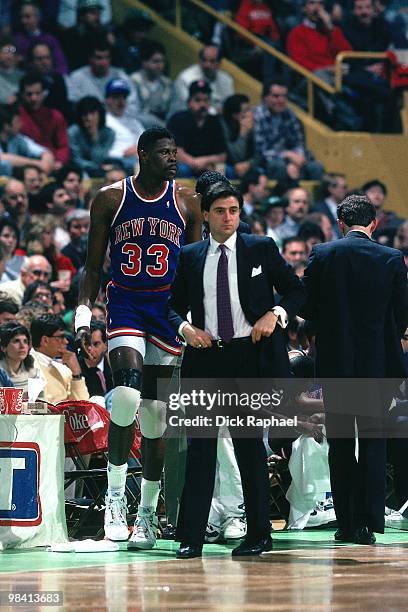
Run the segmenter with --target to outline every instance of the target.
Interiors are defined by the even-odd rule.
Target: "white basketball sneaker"
[[[132,534],[128,542],[128,549],[138,549],[147,550],[151,549],[155,546],[158,527],[158,519],[154,511],[140,507],[139,507]]]
[[[247,531],[247,525],[245,519],[238,517],[231,517],[224,523],[223,528],[223,535],[226,540],[232,539],[236,539],[245,538]]]
[[[127,506],[126,497],[110,497],[106,495],[105,498],[106,509],[105,507],[104,527],[105,535],[109,540],[118,541],[124,541],[128,539],[129,533],[126,517],[127,511]]]

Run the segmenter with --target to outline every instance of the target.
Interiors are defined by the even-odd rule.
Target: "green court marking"
[[[116,553],[49,553],[44,548],[28,549],[9,549],[0,553],[0,574],[4,574],[39,571],[47,571],[67,569],[77,569],[87,567],[99,567],[109,565],[147,563],[169,561],[176,561],[175,554],[179,544],[173,541],[158,540],[156,548],[150,551],[127,552],[126,543],[120,543],[121,549]],[[305,549],[322,550],[346,545],[333,543],[334,529],[328,530],[276,531],[272,533],[275,552],[293,551]],[[378,545],[408,545],[408,532],[394,529],[386,529],[386,534],[376,536]],[[227,545],[204,545],[204,557],[229,555],[237,543],[231,543]],[[356,546],[350,544],[346,546]]]

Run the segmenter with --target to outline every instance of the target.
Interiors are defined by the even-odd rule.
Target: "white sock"
[[[127,463],[117,466],[108,462],[107,474],[108,480],[108,492],[107,490],[108,497],[121,497],[125,494],[125,490],[127,470]]]
[[[141,485],[141,496],[140,507],[147,510],[148,508],[152,513],[156,511],[160,490],[160,481],[153,481],[142,478]]]

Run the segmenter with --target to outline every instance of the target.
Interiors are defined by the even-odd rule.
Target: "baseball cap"
[[[130,88],[128,83],[124,79],[118,78],[114,78],[109,81],[106,86],[105,91],[105,97],[112,95],[121,93],[128,95],[130,94]]]
[[[267,213],[271,208],[280,207],[286,208],[287,204],[287,202],[286,198],[282,198],[273,194],[262,201],[261,206],[261,210],[263,214]]]
[[[83,10],[99,8],[102,11],[103,7],[100,1],[101,0],[78,0],[77,6],[77,10],[79,11]]]
[[[201,79],[192,82],[189,88],[189,99],[198,93],[202,93],[210,95],[211,93],[211,87],[205,80]]]

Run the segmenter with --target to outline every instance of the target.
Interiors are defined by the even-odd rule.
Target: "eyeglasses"
[[[38,270],[32,270],[31,272],[34,276],[39,277],[44,276],[42,277],[49,278],[51,273],[47,271],[40,270],[36,269]]]
[[[51,338],[59,340],[57,341],[62,341],[66,339],[66,337],[65,333],[59,333],[61,334],[57,334],[49,336]]]

